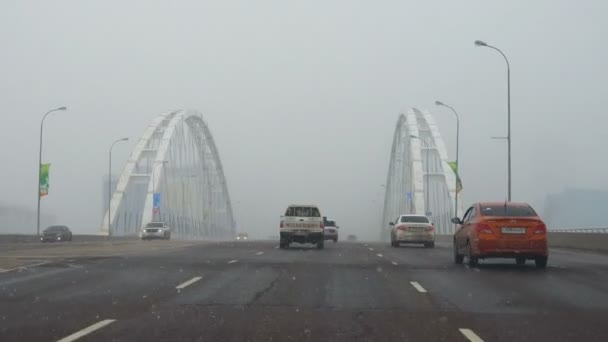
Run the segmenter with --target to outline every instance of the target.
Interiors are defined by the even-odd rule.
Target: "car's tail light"
[[[425,230],[426,231],[431,232],[435,230],[435,228],[432,224],[430,227],[426,227]]]
[[[322,221],[320,224],[320,228],[323,229],[324,227],[324,225]]]
[[[534,234],[546,234],[546,226],[545,224],[541,222],[535,229],[534,232]]]
[[[283,221],[280,221],[280,228],[284,228],[284,224]]]
[[[493,234],[491,229],[490,226],[484,223],[480,223],[476,225],[475,230],[476,230],[478,234]]]
[[[407,231],[407,227],[405,226],[398,226],[397,229],[401,231]]]

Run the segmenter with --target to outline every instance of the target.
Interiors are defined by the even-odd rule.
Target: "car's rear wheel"
[[[522,257],[517,257],[516,260],[516,264],[521,266],[525,264],[526,260],[526,258]]]
[[[425,243],[424,246],[426,248],[434,248],[434,242],[428,242],[430,243]]]
[[[281,241],[279,246],[281,249],[285,249],[289,247],[289,242],[285,242]]]
[[[474,267],[478,265],[479,261],[478,257],[474,256],[473,255],[472,248],[470,244],[471,243],[467,243],[468,247],[468,262],[469,266]]]
[[[537,268],[541,269],[545,269],[547,265],[548,259],[547,255],[542,257],[537,257],[535,260],[535,264]]]
[[[464,255],[458,253],[458,249],[455,242],[454,241],[453,252],[454,256],[454,260],[455,264],[462,264],[464,259]]]
[[[338,239],[337,238],[332,240],[334,241],[332,242],[337,243]]]

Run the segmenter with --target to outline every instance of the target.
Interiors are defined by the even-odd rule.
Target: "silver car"
[[[141,236],[142,240],[159,239],[169,240],[171,236],[171,231],[170,227],[163,222],[149,222],[142,230]]]

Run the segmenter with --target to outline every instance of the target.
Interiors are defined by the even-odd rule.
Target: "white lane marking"
[[[175,287],[179,290],[182,289],[198,281],[203,278],[201,276],[197,276]]]
[[[371,248],[367,248],[371,251],[374,251],[374,249],[370,247]]]
[[[261,252],[257,252],[256,255],[260,255],[264,253],[263,251],[259,251]]]
[[[378,257],[382,258],[384,256],[381,254],[377,254]]]
[[[10,269],[0,269],[0,273],[4,273],[13,271],[18,270],[26,269],[29,267],[34,267],[44,265],[50,263],[50,261],[43,261],[45,262],[40,262],[21,266]]]
[[[411,281],[410,284],[417,290],[422,293],[426,293],[427,291],[417,282],[415,282]]]
[[[398,263],[393,261],[392,263],[394,266],[398,266]]]
[[[238,260],[232,260],[227,263],[230,264],[238,262]]]
[[[469,341],[474,342],[483,342],[483,340],[476,334],[471,330],[469,329],[463,328],[459,328],[459,330]]]
[[[90,333],[102,328],[107,325],[112,323],[116,320],[112,319],[106,319],[89,326],[75,333],[61,339],[56,342],[69,342],[74,341]]]

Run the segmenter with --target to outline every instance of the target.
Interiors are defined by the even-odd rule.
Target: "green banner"
[[[41,164],[40,178],[39,181],[39,196],[42,197],[48,195],[49,185],[49,176],[50,164]]]
[[[458,173],[458,166],[456,162],[448,162],[449,165],[455,174],[456,176],[457,181],[456,182],[456,192],[459,193],[463,188],[461,180]]]

